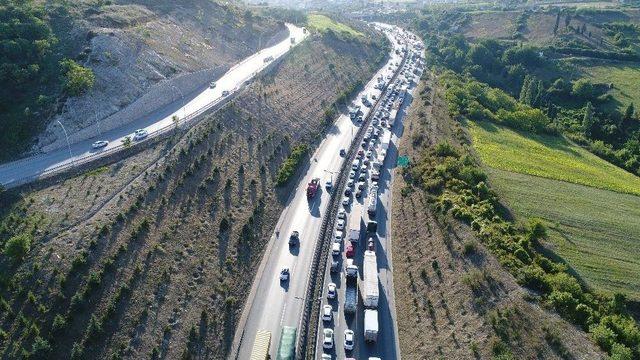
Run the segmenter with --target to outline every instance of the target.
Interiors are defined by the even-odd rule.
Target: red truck
[[[314,178],[308,183],[306,191],[307,199],[310,200],[314,197],[319,187],[320,178]]]

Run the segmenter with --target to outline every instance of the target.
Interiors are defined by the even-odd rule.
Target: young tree
[[[26,255],[30,249],[32,239],[30,235],[26,233],[18,235],[11,238],[6,242],[4,250],[4,254],[11,258],[15,262],[21,261]]]
[[[532,80],[531,76],[527,74],[525,77],[521,90],[519,98],[519,101],[523,103],[527,103],[527,99],[529,99],[530,93],[530,85],[532,81]]]
[[[624,115],[624,120],[632,120],[635,114],[634,104],[632,103],[631,103],[626,107]]]

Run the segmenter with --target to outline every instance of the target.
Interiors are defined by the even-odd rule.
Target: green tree
[[[32,241],[32,236],[26,233],[25,233],[11,237],[6,243],[4,249],[4,254],[9,257],[16,262],[21,261],[26,255],[29,252]]]
[[[634,105],[635,104],[631,103],[626,107],[624,114],[624,119],[626,120],[630,120],[634,118],[635,112]]]
[[[519,97],[519,101],[523,103],[527,103],[527,99],[529,99],[530,95],[529,96],[530,89],[530,85],[532,80],[531,76],[527,74],[525,77],[521,90]]]
[[[44,339],[39,336],[37,337],[32,345],[32,350],[30,359],[44,360],[49,358],[51,351],[51,347],[48,341]]]
[[[596,122],[595,120],[594,109],[591,102],[587,102],[587,103],[584,109],[584,114],[582,122],[582,129],[584,133],[587,137],[592,137],[594,129]]]
[[[64,71],[64,86],[66,91],[72,96],[77,96],[82,94],[89,89],[92,88],[95,82],[95,76],[92,70],[81,65],[70,59],[65,59],[60,63]]]
[[[572,88],[572,95],[573,95],[585,100],[591,100],[594,96],[594,86],[589,80],[585,79],[580,79],[573,83]]]

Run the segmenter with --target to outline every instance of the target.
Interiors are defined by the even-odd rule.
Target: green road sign
[[[408,156],[401,156],[397,158],[397,166],[400,167],[407,167],[409,163],[409,159]]]

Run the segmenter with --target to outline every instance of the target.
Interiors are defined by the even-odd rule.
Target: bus
[[[276,355],[276,360],[295,360],[296,338],[297,328],[288,326],[283,326],[281,333],[280,340]]]

